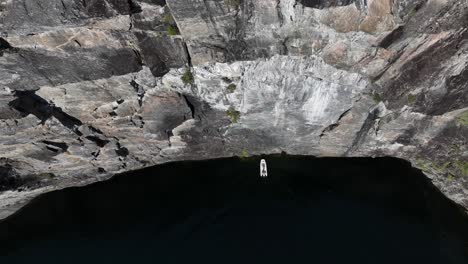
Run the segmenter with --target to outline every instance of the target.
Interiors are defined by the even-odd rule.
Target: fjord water
[[[422,174],[403,161],[389,158],[371,159],[320,159],[308,157],[272,156],[266,158],[269,178],[259,178],[259,157],[242,160],[234,158],[205,161],[172,163],[120,175],[108,181],[78,188],[72,188],[43,195],[16,214],[0,223],[0,263],[231,263],[426,263],[468,263],[467,251],[468,222],[460,208],[443,197]]]

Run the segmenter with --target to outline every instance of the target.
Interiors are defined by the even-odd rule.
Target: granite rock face
[[[0,218],[8,216],[36,195],[55,189],[86,184],[106,179],[117,173],[171,161],[286,152],[292,154],[323,156],[391,156],[408,160],[425,173],[444,194],[468,209],[468,2],[456,0],[300,0],[169,0],[165,1],[109,0],[43,0],[0,0]]]

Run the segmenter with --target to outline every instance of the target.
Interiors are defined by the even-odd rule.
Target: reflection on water
[[[164,165],[118,176],[109,181],[81,188],[74,188],[47,194],[37,199],[19,213],[0,223],[1,263],[217,263],[385,263],[468,263],[466,255],[467,222],[458,207],[449,202],[432,187],[421,174],[402,161],[394,159],[318,159],[307,157],[271,157],[266,157],[268,164],[268,178],[259,177],[259,157],[241,161],[235,158],[198,162],[182,162]]]

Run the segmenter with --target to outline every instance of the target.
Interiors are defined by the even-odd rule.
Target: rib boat
[[[265,159],[261,159],[260,164],[260,177],[266,177],[268,176],[267,171],[267,165]]]

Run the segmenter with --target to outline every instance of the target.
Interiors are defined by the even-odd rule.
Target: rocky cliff
[[[171,161],[284,152],[291,154],[322,156],[392,156],[407,160],[420,169],[451,199],[468,209],[468,2],[461,0],[129,0],[0,0],[0,218],[8,216],[33,197],[54,189],[86,184],[108,178],[117,173]]]

